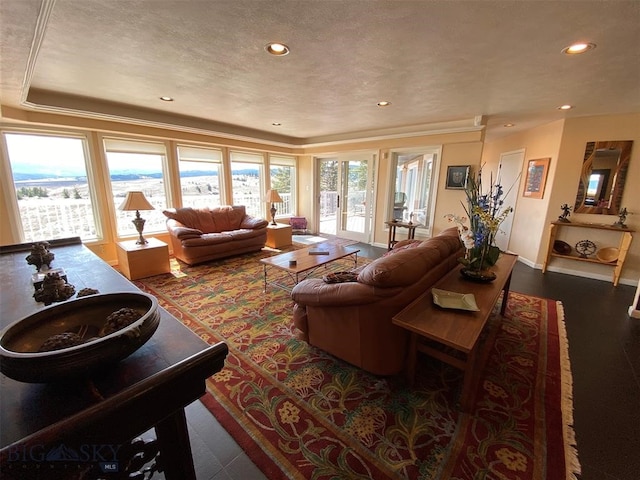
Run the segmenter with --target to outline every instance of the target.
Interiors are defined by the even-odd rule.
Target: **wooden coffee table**
[[[504,316],[507,302],[512,271],[518,256],[502,253],[492,270],[497,274],[497,279],[490,283],[474,283],[462,278],[459,272],[461,267],[455,268],[432,287],[453,292],[474,295],[479,311],[471,311],[442,308],[434,304],[431,288],[392,318],[393,323],[409,331],[410,339],[407,363],[407,375],[410,383],[414,383],[417,351],[425,353],[464,371],[464,378],[460,401],[461,410],[468,410],[471,406],[472,398],[478,375],[482,371],[488,351],[481,352],[480,344],[489,342],[479,342],[480,335],[483,330],[501,292],[505,291],[500,313]],[[489,338],[494,335],[497,329],[493,329]]]
[[[351,256],[354,256],[354,267],[357,267],[357,255],[360,250],[354,247],[336,245],[329,243],[321,243],[316,245],[298,250],[262,259],[259,261],[263,264],[264,274],[264,289],[267,290],[268,283],[277,287],[290,291],[292,287],[288,285],[274,281],[268,282],[268,271],[270,267],[286,272],[291,280],[294,286],[302,279],[306,278],[319,267],[340,259]],[[323,251],[329,253],[320,255],[313,255],[309,253],[311,251]],[[295,265],[290,263],[295,261]]]

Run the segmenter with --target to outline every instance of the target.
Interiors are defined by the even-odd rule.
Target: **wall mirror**
[[[618,215],[621,205],[624,187],[631,155],[632,141],[601,141],[597,142],[588,142],[586,146],[583,165],[579,182],[574,211],[580,213]]]

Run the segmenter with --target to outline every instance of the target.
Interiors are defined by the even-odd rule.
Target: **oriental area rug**
[[[271,287],[264,293],[262,266],[259,259],[279,252],[265,251],[191,267],[172,260],[173,273],[135,281],[137,286],[158,298],[160,304],[211,345],[222,340],[230,346],[224,369],[208,380],[203,403],[269,479],[575,479],[580,470],[572,425],[572,383],[561,303],[511,292],[505,317],[500,321],[498,304],[490,321],[495,323],[496,335],[487,335],[488,358],[477,387],[472,411],[464,414],[455,407],[462,384],[462,372],[427,356],[419,356],[416,383],[410,388],[403,375],[379,378],[341,361],[295,338],[292,320],[292,301],[288,292]],[[352,262],[330,264],[332,270],[347,270]]]

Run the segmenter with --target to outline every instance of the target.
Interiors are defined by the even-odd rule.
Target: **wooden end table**
[[[280,248],[286,246],[292,245],[292,229],[291,225],[283,224],[269,224],[267,227],[267,238],[265,244],[272,248]]]
[[[396,228],[399,227],[408,229],[408,234],[407,239],[415,239],[415,231],[417,227],[422,225],[416,223],[396,221],[386,221],[385,224],[389,227],[388,242],[388,250],[391,250],[397,242],[395,238],[396,234]]]
[[[167,244],[155,238],[147,238],[147,243],[143,245],[137,244],[135,240],[119,242],[117,244],[118,267],[129,280],[133,280],[170,272],[169,250]]]
[[[461,267],[457,267],[435,284],[434,288],[465,294],[472,293],[475,298],[479,311],[468,311],[442,308],[434,304],[431,288],[392,318],[392,322],[410,332],[409,348],[406,371],[410,384],[414,383],[417,352],[420,351],[460,369],[465,373],[460,400],[460,408],[466,412],[470,409],[478,377],[484,366],[488,352],[481,351],[479,338],[501,293],[504,293],[500,314],[504,316],[507,304],[512,271],[518,257],[514,255],[503,253],[492,270],[497,274],[497,279],[490,283],[476,283],[463,279],[459,272]],[[494,335],[497,329],[490,333],[489,340]],[[450,354],[446,349],[454,349]]]

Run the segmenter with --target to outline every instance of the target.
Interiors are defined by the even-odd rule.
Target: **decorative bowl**
[[[596,258],[600,261],[606,263],[611,263],[617,261],[619,254],[619,249],[615,247],[606,247],[599,249],[596,253]]]
[[[572,247],[567,243],[561,240],[555,240],[553,244],[553,251],[559,254],[564,255],[568,255],[572,252]]]
[[[97,368],[118,362],[131,354],[149,340],[159,325],[160,315],[156,298],[143,292],[114,292],[83,297],[50,306],[11,324],[0,335],[0,371],[7,376],[19,381],[31,383],[43,383],[67,380],[84,375]],[[132,308],[140,317],[132,323],[108,334],[101,334],[100,330],[104,327],[108,316],[121,308]],[[48,351],[38,351],[51,336],[71,332],[80,336],[83,342],[77,345]]]

